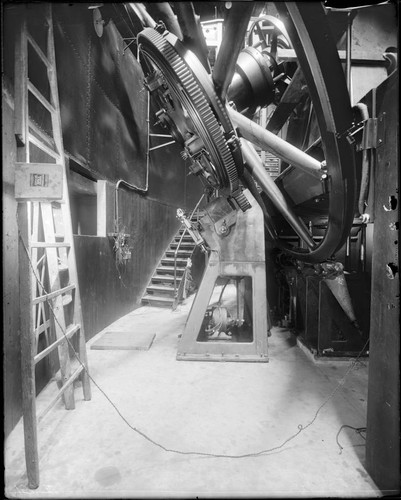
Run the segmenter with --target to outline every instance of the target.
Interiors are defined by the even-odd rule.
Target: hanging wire
[[[116,405],[94,379],[90,374],[87,368],[82,362],[79,356],[67,335],[65,330],[58,321],[51,303],[47,298],[48,305],[68,344],[77,360],[92,382],[109,402],[116,412],[129,428],[149,442],[166,452],[169,452],[181,455],[192,455],[219,458],[223,458],[238,459],[254,457],[269,454],[281,449],[288,443],[294,439],[313,424],[324,407],[344,384],[346,379],[353,369],[368,345],[369,339],[366,342],[364,346],[356,358],[352,362],[343,377],[325,400],[317,409],[311,421],[305,425],[299,424],[296,432],[277,446],[243,454],[228,454],[194,451],[185,451],[167,447],[156,441],[150,437],[144,432],[132,425],[122,413]],[[43,287],[43,291],[47,294],[46,289],[38,277],[33,265],[29,251],[19,230],[18,229],[19,236],[27,256],[29,264],[32,270],[38,284]]]
[[[344,428],[349,428],[353,430],[358,434],[366,441],[366,439],[364,435],[361,433],[365,433],[367,429],[366,427],[361,427],[357,428],[346,424],[341,426],[336,436],[336,442],[339,448],[340,449],[339,454],[342,454],[342,450],[344,449],[339,442],[339,436],[341,432]]]

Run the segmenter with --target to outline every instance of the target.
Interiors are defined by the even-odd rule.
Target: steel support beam
[[[257,153],[251,144],[245,140],[241,139],[242,152],[245,161],[245,165],[274,205],[288,222],[301,239],[306,243],[309,248],[313,249],[316,245],[303,221],[297,216],[293,212],[289,204],[271,177],[265,170]]]
[[[225,30],[223,40],[220,47],[213,70],[212,78],[217,93],[223,101],[226,96],[227,90],[232,81],[238,56],[244,45],[244,41],[250,17],[254,7],[253,2],[233,2],[231,8],[228,12],[225,24]]]
[[[231,108],[229,108],[229,114],[235,126],[239,127],[240,135],[252,143],[260,147],[264,150],[268,150],[283,160],[290,164],[301,169],[319,179],[321,179],[324,172],[322,169],[322,163],[302,151],[254,122]]]

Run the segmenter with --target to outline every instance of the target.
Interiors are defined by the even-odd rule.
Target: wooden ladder
[[[37,424],[61,397],[67,410],[75,408],[74,382],[81,378],[84,400],[91,400],[91,393],[75,256],[65,160],[64,153],[58,92],[51,4],[44,6],[46,40],[41,47],[28,28],[26,18],[21,21],[21,28],[17,33],[15,60],[15,128],[17,147],[15,193],[18,204],[20,287],[22,389],[26,468],[29,488],[39,487],[39,468]],[[39,362],[46,363],[50,370],[52,381],[56,380],[55,392],[40,413],[36,410],[36,368]],[[33,102],[48,114],[49,122],[47,133],[34,122],[31,106]],[[37,60],[43,67],[43,73],[48,75],[40,80],[45,90],[38,89],[30,75],[31,59],[35,59],[35,75],[39,74]]]

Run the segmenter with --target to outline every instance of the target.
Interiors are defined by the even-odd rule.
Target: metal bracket
[[[377,118],[371,118],[367,119],[364,123],[363,134],[361,143],[358,149],[361,150],[376,149],[383,145],[384,141],[385,131],[385,113],[383,113]]]
[[[126,38],[123,38],[123,42],[127,43],[126,44],[124,48],[123,46],[123,54],[124,54],[126,50],[130,47],[131,44],[136,42],[136,37],[130,37]],[[126,42],[129,41],[129,43]]]
[[[372,149],[377,147],[377,118],[370,118],[365,121],[364,126],[361,147],[362,150]]]
[[[376,148],[380,147],[384,144],[385,140],[385,120],[386,114],[384,111],[377,119],[377,129],[376,133],[377,135]]]
[[[228,215],[223,217],[214,223],[214,227],[216,232],[219,236],[226,236],[229,234],[231,226],[232,226],[236,223],[237,217],[237,211],[233,211],[228,214]]]

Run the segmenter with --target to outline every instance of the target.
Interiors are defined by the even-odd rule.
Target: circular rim
[[[165,30],[161,35],[155,28],[145,28],[138,36],[139,49],[142,55],[158,69],[159,69],[165,78],[168,86],[188,114],[193,125],[195,133],[201,138],[206,150],[210,156],[211,162],[218,174],[219,188],[224,195],[233,197],[244,211],[250,205],[242,193],[239,182],[238,173],[242,169],[243,162],[239,147],[231,149],[227,141],[236,135],[224,107],[216,95],[208,74],[197,58],[187,49],[182,44],[175,36]]]
[[[278,245],[293,256],[307,262],[319,262],[332,258],[333,254],[343,246],[351,229],[355,212],[356,196],[356,182],[354,149],[347,140],[347,130],[352,126],[353,116],[344,74],[335,44],[329,35],[329,28],[323,6],[312,2],[298,3],[276,2],[277,10],[284,21],[306,81],[320,130],[329,181],[329,201],[327,229],[322,241],[312,250],[294,247],[278,240]]]
[[[276,6],[281,20],[285,25],[307,85],[320,130],[324,155],[327,166],[329,193],[329,200],[327,229],[322,240],[312,249],[291,246],[277,238],[276,244],[297,259],[313,263],[331,259],[336,251],[343,246],[352,226],[356,204],[355,151],[348,141],[347,132],[352,125],[353,117],[343,71],[335,44],[331,36],[323,5],[312,2],[298,3],[277,2]],[[210,77],[196,57],[173,35],[166,31],[162,33],[152,28],[147,28],[138,35],[139,49],[148,63],[161,71],[174,95],[190,117],[196,134],[201,138],[217,171],[222,195],[236,197],[240,191],[239,178],[243,177],[241,148],[230,148],[227,140],[237,138],[236,134],[223,104],[217,96]]]

